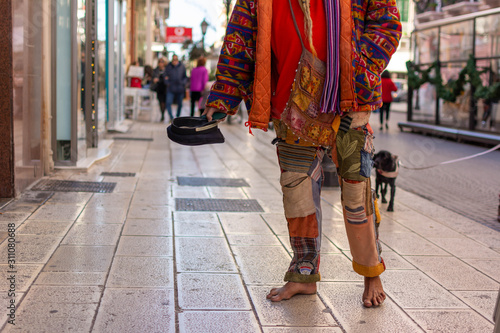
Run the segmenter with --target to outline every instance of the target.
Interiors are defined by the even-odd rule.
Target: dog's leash
[[[410,170],[422,170],[436,167],[442,165],[454,163],[462,161],[467,160],[480,156],[487,154],[500,148],[500,144],[499,144],[494,147],[486,151],[472,155],[460,158],[439,163],[434,165],[423,167],[408,167],[403,164],[400,158],[399,163],[399,165],[404,168]]]

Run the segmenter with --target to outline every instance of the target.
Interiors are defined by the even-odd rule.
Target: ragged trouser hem
[[[319,273],[316,274],[306,275],[301,274],[292,272],[287,272],[284,277],[284,281],[288,282],[307,283],[312,283],[317,282],[321,280],[321,277]]]
[[[383,260],[382,258],[380,263],[376,265],[371,267],[362,265],[353,260],[352,263],[353,268],[355,272],[365,277],[374,277],[378,276],[384,272],[386,268]]]

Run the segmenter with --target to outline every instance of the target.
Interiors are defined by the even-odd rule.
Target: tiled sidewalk
[[[321,266],[322,278],[317,295],[295,297],[288,301],[273,304],[264,298],[271,287],[280,286],[290,259],[290,250],[281,199],[275,149],[271,144],[272,133],[256,133],[254,138],[238,125],[221,126],[227,141],[224,145],[186,147],[168,142],[163,124],[137,122],[125,137],[150,138],[154,141],[117,140],[112,147],[113,155],[91,168],[88,173],[78,173],[66,170],[57,172],[50,179],[117,182],[114,193],[27,192],[0,213],[1,259],[0,284],[3,331],[38,332],[260,332],[272,333],[295,332],[493,332],[493,309],[500,285],[500,234],[417,196],[398,189],[394,213],[387,213],[382,206],[381,240],[385,243],[383,256],[388,268],[382,277],[388,298],[382,307],[371,309],[361,307],[362,278],[352,271],[349,249],[343,225],[338,187],[323,191],[324,222]],[[183,212],[175,210],[175,198],[257,199],[264,209],[264,213]],[[6,230],[8,223],[16,223],[16,326],[7,324],[8,278]],[[250,187],[192,187],[177,185],[177,176],[244,178]],[[136,172],[136,177],[104,177],[99,174],[106,172]]]

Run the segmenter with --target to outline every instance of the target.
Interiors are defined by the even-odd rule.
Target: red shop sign
[[[182,27],[167,27],[166,30],[166,43],[182,43],[186,41],[187,40],[192,40],[192,28]]]

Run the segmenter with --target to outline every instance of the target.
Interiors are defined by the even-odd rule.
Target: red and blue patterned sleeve
[[[377,67],[379,74],[385,69],[389,62],[392,55],[397,50],[402,32],[402,28],[399,11],[396,4],[396,0],[369,0],[365,20],[365,27],[364,32],[361,37],[361,54],[367,58],[371,63]]]
[[[211,89],[206,105],[208,107],[213,107],[224,111],[229,114],[235,114],[242,99],[248,100],[252,93],[254,76],[255,60],[255,54],[257,31],[256,1],[250,0],[237,0],[232,13],[226,32],[222,49],[219,58],[216,73],[216,80]]]
[[[381,103],[381,74],[388,64],[392,55],[397,49],[401,35],[402,27],[400,21],[400,15],[396,4],[396,0],[354,0],[353,5],[353,14],[355,29],[354,42],[356,50],[353,66],[355,69],[355,88],[359,105],[359,111],[372,111],[379,107]]]

